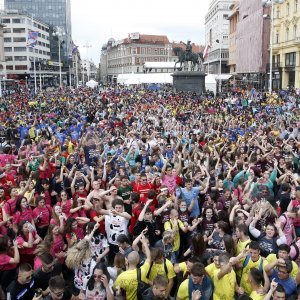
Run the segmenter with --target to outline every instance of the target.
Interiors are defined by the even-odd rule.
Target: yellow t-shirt
[[[294,261],[292,261],[292,271],[290,275],[291,275],[295,280],[298,273],[299,268],[298,267],[297,263]],[[276,261],[277,259],[277,258],[276,254],[272,254],[274,253],[270,254],[269,254],[266,259],[268,263],[272,263]]]
[[[167,278],[168,280],[173,278],[176,277],[176,276],[173,265],[168,259],[165,260],[167,271],[168,269],[168,274],[166,274],[165,270],[164,263],[160,264],[153,263],[148,279],[146,278],[147,274],[146,272],[142,273],[142,277],[141,275],[142,281],[143,281],[146,283],[152,282],[157,275],[160,275],[165,276],[166,280]],[[148,271],[150,267],[150,265],[147,261],[143,264]]]
[[[251,286],[248,281],[248,274],[250,269],[252,268],[256,268],[261,271],[260,266],[262,258],[260,257],[258,261],[254,262],[253,262],[251,258],[249,260],[247,264],[243,269],[242,271],[242,275],[240,285],[244,290],[247,295],[250,295],[252,291],[251,288]],[[266,260],[263,260],[262,267],[263,270],[268,263]],[[244,262],[245,258],[241,260],[242,265]]]
[[[258,294],[256,291],[252,291],[250,295],[250,298],[253,300],[264,300],[265,296],[265,295]]]
[[[236,256],[238,256],[241,252],[242,254],[242,252],[251,241],[249,238],[248,240],[247,240],[243,242],[239,240],[236,246]]]
[[[220,270],[216,267],[215,263],[213,263],[209,264],[209,265],[205,267],[205,270],[210,278],[213,280],[214,274],[215,271],[218,270]]]
[[[213,296],[213,300],[230,300],[234,299],[236,280],[236,275],[234,271],[233,270],[228,274],[227,274],[220,279],[218,279],[218,273],[222,270],[218,269],[215,269],[213,273],[213,277],[211,278],[213,282],[214,286]]]
[[[132,269],[134,270],[128,270],[124,272],[119,275],[114,283],[113,288],[119,287],[118,286],[126,291],[126,300],[137,300],[137,289],[138,285],[137,274],[137,269]],[[141,269],[141,278],[146,277],[147,273],[149,269],[149,263],[145,262],[140,269]]]
[[[183,273],[183,277],[184,277],[186,272],[187,272],[187,266],[186,262],[181,262],[183,263],[179,263],[178,265],[181,272]]]
[[[189,290],[188,292],[189,279],[187,279],[183,281],[179,287],[177,294],[177,299],[184,300],[189,300]]]
[[[178,220],[178,225],[175,226],[172,221],[172,220],[168,221],[164,224],[164,229],[167,230],[172,230],[174,233],[174,240],[173,251],[178,251],[180,246],[180,237],[179,226],[182,230],[184,227],[184,226],[181,220]]]

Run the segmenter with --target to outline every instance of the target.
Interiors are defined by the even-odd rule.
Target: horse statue
[[[176,61],[174,66],[174,70],[176,70],[176,66],[179,62],[180,64],[180,68],[182,71],[182,65],[186,62],[190,61],[191,63],[191,71],[194,71],[196,66],[197,66],[198,71],[202,71],[204,59],[203,57],[203,53],[199,53],[189,52],[185,51],[179,47],[177,47],[173,49],[173,50],[175,54],[178,58],[178,61]]]

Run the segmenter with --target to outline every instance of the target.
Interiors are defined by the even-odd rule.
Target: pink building
[[[236,72],[243,75],[245,79],[252,80],[261,81],[261,85],[265,80],[265,75],[267,71],[267,65],[269,61],[269,51],[270,29],[270,20],[262,18],[264,14],[268,14],[270,9],[266,8],[263,8],[261,0],[240,0],[239,7],[239,21],[237,25],[236,38]]]

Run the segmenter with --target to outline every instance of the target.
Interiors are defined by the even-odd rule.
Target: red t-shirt
[[[140,195],[140,201],[146,203],[148,199],[148,194],[149,190],[154,189],[153,185],[148,183],[144,184],[139,184],[135,185],[134,190],[136,192]],[[141,197],[141,194],[142,195],[144,196]]]
[[[46,207],[38,207],[34,208],[33,213],[33,217],[34,219],[38,217],[39,215],[39,221],[36,222],[36,226],[39,227],[41,227],[46,226],[50,224],[51,214],[52,212],[52,208],[48,205],[44,206]]]
[[[99,217],[100,215],[100,213],[94,210],[91,210],[90,213],[90,217],[91,221],[94,221],[94,217]],[[105,234],[105,223],[103,218],[103,221],[99,222],[99,231],[103,234]]]
[[[30,207],[22,211],[16,211],[13,217],[13,224],[18,224],[22,221],[27,221],[31,223],[32,223],[33,217],[33,213],[31,208]]]
[[[11,257],[6,254],[0,254],[0,270],[3,271],[15,269],[17,266],[17,264],[12,264],[8,262],[13,258]]]
[[[27,247],[19,248],[19,251],[20,255],[25,254],[33,254],[36,248],[36,245],[34,245],[30,248],[25,248]],[[22,235],[17,236],[16,241],[18,245],[22,247],[24,243],[24,242],[28,242],[29,238],[29,234],[26,234],[25,238],[25,240],[23,236],[20,236]],[[36,236],[36,232],[34,230],[33,232],[33,240],[34,240]]]

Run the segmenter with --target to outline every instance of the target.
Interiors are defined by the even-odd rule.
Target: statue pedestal
[[[195,92],[199,94],[206,91],[205,86],[205,78],[206,74],[204,72],[198,71],[177,71],[172,74],[173,78],[173,85],[177,92],[178,91],[186,91]]]

